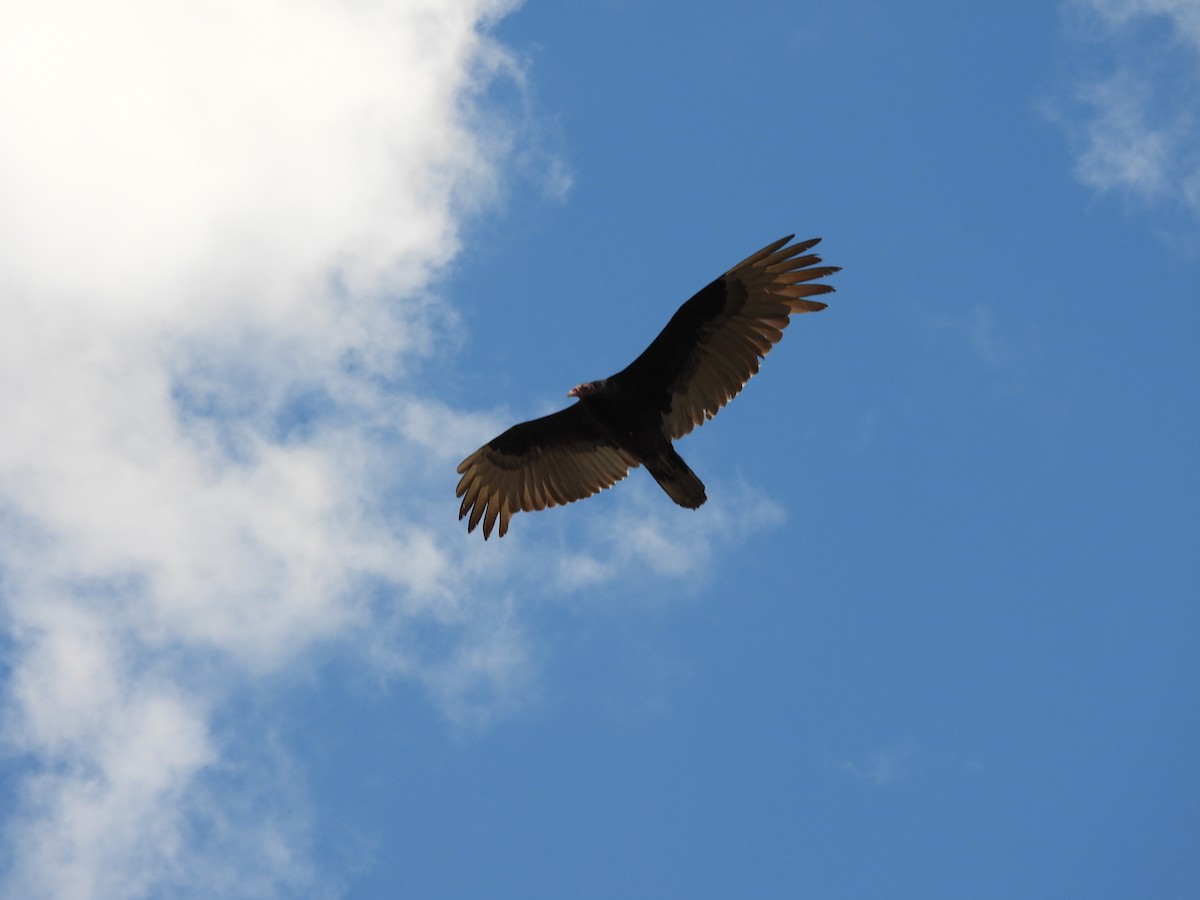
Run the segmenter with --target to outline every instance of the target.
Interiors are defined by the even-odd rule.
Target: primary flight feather
[[[704,485],[673,448],[672,442],[716,414],[759,369],[759,360],[779,341],[793,314],[820,311],[827,305],[809,298],[834,291],[831,285],[813,282],[839,271],[808,252],[820,238],[789,245],[792,235],[773,242],[723,274],[684,303],[645,351],[625,369],[607,378],[578,385],[567,393],[578,401],[562,411],[512,427],[471,454],[458,467],[457,496],[462,497],[459,518],[468,517],[468,532],[482,522],[485,540],[498,523],[500,537],[507,532],[512,514],[564,504],[588,497],[626,477],[629,469],[642,464],[676,504],[695,509],[706,501]]]

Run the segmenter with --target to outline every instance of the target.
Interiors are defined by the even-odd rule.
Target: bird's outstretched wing
[[[773,242],[729,270],[683,304],[647,349],[629,366],[608,380],[619,383],[623,395],[639,396],[656,405],[662,413],[664,433],[671,439],[677,439],[716,414],[759,369],[759,362],[781,337],[790,315],[823,310],[826,304],[808,298],[834,291],[832,285],[811,283],[839,271],[839,267],[821,266],[820,256],[806,253],[820,241],[819,237],[788,246],[792,235]]]
[[[578,403],[561,411],[514,426],[469,455],[456,469],[462,476],[456,488],[456,496],[462,497],[459,519],[469,516],[468,531],[473,531],[482,519],[485,540],[498,521],[500,537],[505,535],[514,512],[538,510],[586,498],[624,478],[637,461],[608,439]]]

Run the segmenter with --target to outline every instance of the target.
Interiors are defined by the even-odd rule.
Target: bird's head
[[[567,394],[568,397],[583,398],[592,395],[598,391],[603,382],[595,381],[593,382],[586,382],[573,387]]]

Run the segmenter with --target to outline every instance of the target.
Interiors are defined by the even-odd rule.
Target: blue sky
[[[0,37],[0,431],[3,895],[27,897],[1193,897],[1200,882],[1197,479],[1200,311],[1200,10],[1186,0],[1076,0],[1060,3],[524,3],[91,4],[58,0],[5,11]],[[561,407],[570,386],[623,368],[692,292],[761,245],[787,233],[822,237],[825,260],[841,267],[828,311],[798,319],[738,400],[677,446],[708,487],[701,511],[675,508],[642,471],[585,503],[516,518],[502,542],[465,534],[453,495],[456,462],[507,425]]]

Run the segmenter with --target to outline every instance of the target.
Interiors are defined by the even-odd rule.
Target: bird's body
[[[632,364],[609,378],[578,385],[568,393],[579,401],[565,410],[514,426],[473,453],[459,465],[460,519],[469,515],[468,531],[482,522],[486,539],[498,521],[500,537],[506,533],[512,514],[571,502],[587,497],[625,477],[629,469],[643,464],[674,503],[694,509],[706,502],[704,485],[672,447],[671,443],[711,417],[758,371],[759,361],[780,338],[791,314],[822,310],[826,304],[805,298],[833,291],[830,285],[809,283],[837,272],[837,267],[821,267],[817,255],[800,256],[820,239],[787,246],[790,236],[770,244],[709,284],[680,307],[660,334]]]
[[[589,392],[576,394],[583,411],[609,439],[623,451],[643,465],[676,503],[687,508],[698,508],[706,499],[704,485],[677,453],[662,429],[662,417],[669,407],[655,404],[651,389],[639,390],[639,384],[633,380],[605,379]]]

